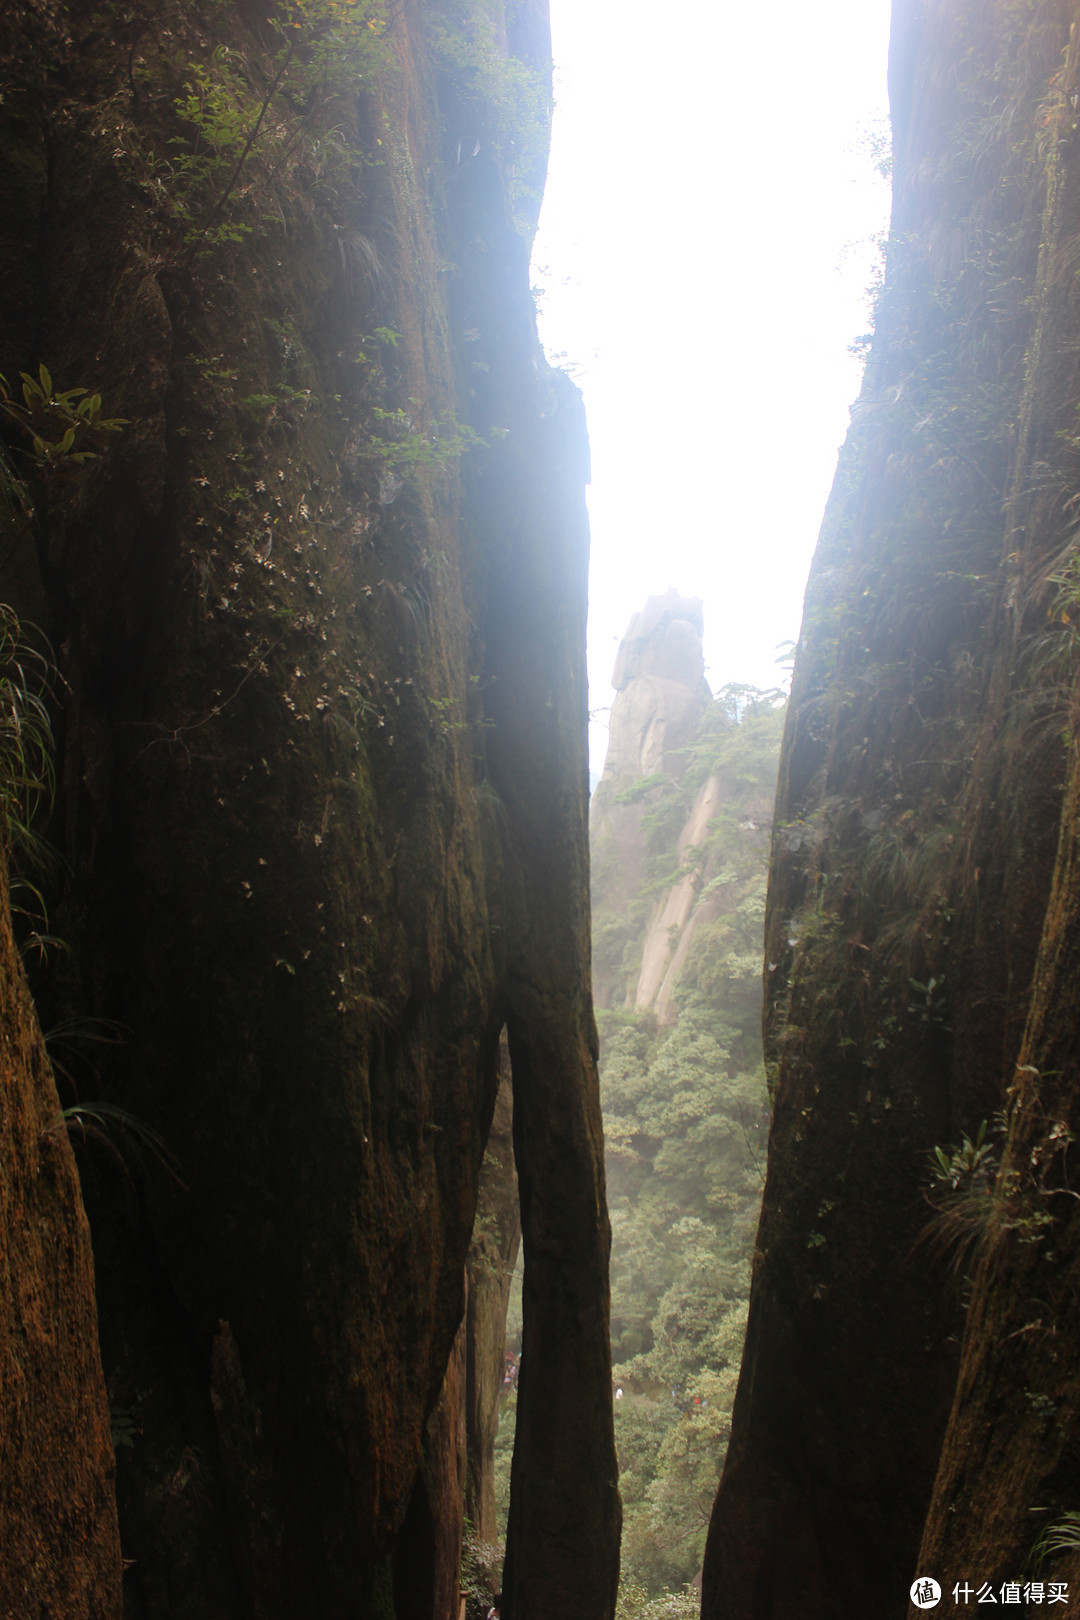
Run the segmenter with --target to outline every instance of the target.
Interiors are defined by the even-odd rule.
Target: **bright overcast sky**
[[[706,673],[714,690],[734,679],[768,687],[779,683],[777,644],[797,639],[807,570],[860,372],[847,347],[868,325],[866,290],[876,261],[871,241],[887,225],[888,187],[875,170],[872,143],[885,129],[889,0],[697,0],[674,12],[640,0],[551,0],[557,108],[548,185],[534,261],[534,281],[544,288],[540,327],[549,356],[569,365],[585,395],[592,449],[590,659],[591,703],[595,710],[611,702],[609,680],[619,640],[647,596],[672,587],[704,598]],[[607,734],[593,728],[594,769],[602,763]]]

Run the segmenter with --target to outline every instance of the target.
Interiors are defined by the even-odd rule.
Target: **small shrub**
[[[483,1541],[477,1534],[471,1522],[466,1518],[463,1536],[460,1581],[460,1590],[466,1598],[466,1620],[484,1620],[492,1605],[493,1597],[500,1587],[504,1548],[499,1544]]]
[[[934,1146],[930,1159],[931,1187],[926,1197],[937,1213],[926,1229],[925,1238],[932,1248],[947,1259],[952,1272],[959,1277],[970,1270],[980,1249],[991,1234],[1005,1222],[1006,1189],[997,1185],[998,1157],[993,1144],[987,1140],[987,1122],[983,1120],[974,1139],[965,1134],[960,1145],[951,1149]]]
[[[616,1620],[697,1620],[700,1613],[700,1595],[689,1585],[679,1591],[671,1591],[650,1597],[648,1590],[644,1585],[634,1579],[625,1579],[621,1582],[616,1611]]]

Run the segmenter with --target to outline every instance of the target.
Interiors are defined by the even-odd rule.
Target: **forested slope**
[[[669,593],[650,601],[628,630],[617,661],[607,763],[591,809],[595,896],[594,961],[600,994],[601,1074],[612,1225],[612,1336],[617,1386],[616,1427],[624,1510],[622,1614],[637,1615],[650,1595],[680,1591],[699,1571],[708,1519],[727,1437],[745,1324],[753,1238],[759,1209],[767,1109],[760,1043],[761,966],[767,851],[783,712],[779,696],[733,686],[713,698],[703,680],[701,604]]]

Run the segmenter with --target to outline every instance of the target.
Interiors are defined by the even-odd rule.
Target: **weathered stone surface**
[[[1068,1463],[1047,1496],[1048,1474],[1003,1466],[1011,1450],[1033,1457],[1031,1406],[1017,1389],[1024,1358],[1051,1352],[1028,1323],[1041,1319],[1069,1332],[1063,1294],[1039,1289],[1019,1233],[982,1260],[966,1324],[951,1266],[972,1263],[943,1237],[926,1202],[932,1147],[957,1144],[1009,1102],[1017,1063],[1047,1064],[1041,990],[1064,962],[1051,887],[1056,848],[1072,835],[1058,718],[1074,660],[1053,584],[1070,557],[1077,458],[1064,426],[1076,390],[1071,281],[1060,270],[1076,229],[1068,98],[1073,69],[1060,70],[1077,9],[1070,3],[898,3],[894,7],[895,202],[888,271],[864,385],[829,505],[810,582],[781,768],[766,939],[766,1036],[775,1110],[746,1348],[728,1456],[712,1523],[703,1581],[703,1616],[737,1620],[792,1613],[814,1620],[907,1613],[909,1583],[923,1571],[941,1579],[1018,1577],[1035,1535],[1028,1510],[1076,1494]],[[1064,1356],[1048,1386],[1070,1435],[1075,1357]],[[1054,1025],[1064,1040],[1072,993],[1062,981]],[[1054,1036],[1055,1066],[1073,1062]],[[1056,1085],[1038,1105],[1056,1111]]]
[[[622,962],[614,972],[601,947],[596,989],[598,1004],[654,1012],[662,1025],[674,1022],[678,1014],[673,992],[698,930],[715,918],[722,896],[705,894],[719,874],[700,854],[713,819],[739,802],[748,841],[767,839],[773,806],[722,769],[713,771],[698,786],[683,784],[689,764],[689,745],[701,740],[700,726],[712,699],[703,671],[701,602],[670,593],[650,598],[643,612],[635,614],[620,647],[613,677],[617,692],[611,715],[610,742],[602,778],[593,797],[590,816],[593,857],[593,886],[597,913],[624,918],[643,908],[640,959],[631,975]],[[639,897],[648,879],[648,814],[657,810],[657,789],[680,793],[683,813],[675,844],[677,875],[645,906]],[[713,711],[712,724],[730,728],[731,716]]]
[[[709,875],[701,869],[685,870],[658,901],[644,941],[641,967],[633,1003],[636,1010],[654,1009],[661,1023],[669,1022],[672,1012],[673,987],[697,929],[714,914],[708,902],[697,904],[701,890]],[[718,775],[710,775],[697,792],[687,821],[680,834],[677,847],[678,864],[685,867],[688,852],[703,844],[709,820],[725,802],[724,786]]]
[[[60,1620],[120,1620],[120,1549],[116,1520],[108,1406],[98,1349],[90,1241],[72,1151],[34,1009],[11,935],[6,872],[0,869],[0,1582],[0,1611],[7,1620],[37,1620],[48,1613]]]
[[[620,646],[611,680],[617,694],[611,715],[605,774],[609,776],[609,792],[616,791],[617,778],[627,783],[662,770],[681,775],[680,749],[688,741],[710,696],[704,677],[702,606],[699,599],[681,597],[674,590],[649,598],[644,611],[634,615]]]
[[[466,1333],[466,1383],[465,1416],[467,1430],[465,1511],[479,1540],[489,1544],[497,1543],[494,1452],[505,1373],[505,1327],[512,1280],[520,1245],[521,1224],[513,1143],[513,1109],[508,1050],[500,1052],[500,1084],[480,1178],[476,1223],[469,1252]]]
[[[15,557],[3,588],[39,609],[64,672],[59,827],[72,878],[56,913],[73,953],[40,992],[51,1008],[121,1022],[127,1041],[95,1064],[94,1086],[160,1131],[181,1165],[183,1189],[148,1167],[138,1222],[105,1180],[90,1189],[105,1371],[139,1430],[117,1476],[131,1614],[142,1620],[446,1615],[459,1410],[444,1392],[464,1307],[465,1265],[496,1091],[499,1030],[510,1029],[528,1282],[507,1616],[613,1611],[619,1532],[606,1326],[607,1232],[588,969],[584,427],[577,391],[542,364],[529,294],[528,245],[512,218],[510,186],[535,181],[543,140],[515,166],[489,133],[476,145],[477,106],[436,48],[435,7],[390,8],[389,66],[341,89],[314,145],[302,96],[274,110],[297,143],[237,190],[237,239],[187,241],[159,155],[190,133],[175,108],[193,74],[237,63],[261,95],[271,81],[263,21],[242,11],[101,12],[15,5],[4,14],[6,146],[26,184],[0,253],[19,273],[0,320],[5,370],[48,365],[63,386],[92,385],[129,425],[85,476],[42,497],[40,543]],[[497,31],[539,70],[548,51],[544,7],[513,8]],[[449,423],[509,432],[461,459]],[[397,333],[372,375],[373,331]]]
[[[1080,939],[1080,794],[1075,739],[1069,737],[1062,785],[1052,801],[1057,836],[1054,856],[1043,850],[1037,876],[1051,873],[1034,970],[1024,1003],[1026,1021],[1018,1051],[996,1072],[1008,1118],[998,1178],[977,1213],[978,1225],[958,1382],[918,1557],[940,1574],[947,1591],[977,1562],[981,1577],[996,1585],[1034,1570],[1046,1581],[1066,1582],[1075,1602],[1080,1563],[1075,1546],[1050,1553],[1037,1545],[1047,1532],[1062,1527],[1080,1495],[1080,1370],[1077,1363],[1077,1279],[1080,1262],[1074,1138],[1080,1131],[1080,1011],[1077,944]],[[1013,579],[1002,620],[999,684],[1005,686],[1007,660],[1018,660],[1050,638],[1070,635],[1062,615],[1070,616],[1075,563],[1075,539],[1069,514],[1077,485],[1075,442],[1076,341],[1080,323],[1070,266],[1080,226],[1080,163],[1075,142],[1075,106],[1080,83],[1080,7],[1042,7],[1039,19],[1059,54],[1039,112],[1039,151],[1045,170],[1046,200],[1032,301],[1034,329],[1008,505]],[[1065,685],[1054,687],[1052,671],[1029,666],[1027,706],[1059,717],[1075,703],[1075,659],[1066,655],[1057,669]],[[1013,758],[1008,790],[1026,795],[1040,790],[1023,754]],[[1020,845],[1012,853],[1017,864],[1031,865],[1031,854]],[[1057,594],[1045,584],[1048,575],[1057,575]]]
[[[395,1616],[400,1620],[428,1620],[429,1616],[457,1617],[459,1609],[459,1584],[466,1477],[466,1325],[464,1321],[453,1346],[440,1398],[426,1424],[421,1465],[415,1479],[407,1513],[393,1554],[392,1583]]]
[[[678,782],[686,769],[685,747],[692,739],[711,695],[704,677],[702,606],[698,598],[683,598],[673,590],[650,598],[642,612],[635,614],[619,648],[612,680],[617,692],[610,716],[609,741],[602,778],[593,797],[589,815],[593,856],[593,887],[599,908],[624,910],[639,893],[645,881],[646,843],[641,823],[647,807],[643,799],[619,803],[621,795],[659,774]],[[628,997],[627,1005],[652,1006],[668,963],[667,935],[655,939],[637,994]],[[598,1004],[609,1005],[613,988],[601,974],[596,987]]]
[[[587,553],[583,508],[567,497],[583,475],[581,401],[564,378],[549,392],[546,412],[519,424],[517,456],[484,491],[481,533],[505,544],[490,587],[487,623],[491,729],[487,750],[492,781],[505,808],[506,977],[503,1002],[513,1076],[514,1138],[524,1242],[523,1339],[504,1589],[509,1618],[553,1613],[558,1606],[608,1613],[613,1607],[620,1517],[612,1423],[607,1266],[610,1238],[604,1188],[596,1038],[587,965],[590,949],[588,883],[566,883],[567,864],[584,875],[588,871],[587,758],[573,742],[586,734],[587,700],[584,654]]]

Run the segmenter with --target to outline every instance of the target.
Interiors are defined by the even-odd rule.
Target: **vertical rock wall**
[[[1068,1468],[1076,1363],[1059,1271],[1071,1249],[1066,1204],[1032,1187],[1050,1166],[1066,1187],[1068,1161],[1053,1148],[1055,1120],[1071,1133],[1068,1081],[1015,1080],[1076,1062],[1065,929],[1071,881],[1074,643],[1071,628],[1077,487],[1075,342],[1074,5],[897,1],[892,68],[896,192],[886,280],[865,380],[830,500],[807,595],[779,786],[766,945],[766,1034],[775,1110],[746,1348],[728,1457],[712,1522],[702,1597],[705,1617],[904,1615],[916,1573],[981,1580],[1031,1572],[1037,1526],[1029,1510],[1060,1507],[1076,1493]],[[966,1232],[927,1204],[934,1145],[950,1151],[1009,1109],[1007,1164]],[[1053,1405],[1059,1430],[1035,1443],[1035,1416]],[[978,1266],[970,1307],[957,1279]],[[1021,1370],[1030,1355],[1050,1358],[1038,1377]]]
[[[1046,173],[1046,200],[1032,301],[1034,325],[1009,503],[1012,581],[1000,623],[1005,653],[1041,673],[1035,710],[1063,729],[1064,777],[1055,796],[1056,851],[1040,868],[1051,880],[1018,1053],[1000,1072],[1006,1115],[998,1175],[979,1213],[979,1236],[957,1386],[919,1554],[919,1565],[937,1571],[948,1592],[973,1567],[996,1588],[1022,1573],[1065,1583],[1075,1604],[1080,1565],[1070,1520],[1080,1496],[1080,1382],[1076,1281],[1080,1255],[1075,1138],[1080,1128],[1080,981],[1077,954],[1080,884],[1076,849],[1080,807],[1075,727],[1077,659],[1071,627],[1076,589],[1075,502],[1080,482],[1075,437],[1080,309],[1073,258],[1080,228],[1080,172],[1076,110],[1080,93],[1079,8],[1069,5],[1054,12],[1061,52],[1040,113],[1041,151]],[[1023,756],[1016,761],[1014,791],[1029,792]]]
[[[704,674],[702,605],[698,598],[683,598],[674,591],[649,598],[643,611],[634,616],[621,643],[611,683],[616,688],[603,775],[590,807],[594,892],[598,910],[627,911],[638,898],[646,880],[646,836],[642,825],[649,785],[679,783],[687,767],[686,747],[691,743],[711,696]],[[653,930],[651,965],[627,1003],[641,1008],[653,1006],[670,952],[670,936],[666,930],[673,918]],[[598,974],[597,1002],[611,1006],[615,987],[605,961]]]
[[[108,1407],[97,1344],[93,1270],[89,1237],[67,1130],[8,921],[7,874],[0,881],[0,1379],[0,1612],[14,1620],[45,1614],[107,1620],[119,1614],[120,1569]]]
[[[3,590],[45,623],[62,673],[62,791],[54,830],[71,870],[54,915],[72,950],[38,995],[57,1015],[107,1019],[125,1035],[79,1078],[163,1136],[184,1184],[146,1165],[134,1218],[124,1189],[104,1172],[85,1179],[97,1260],[102,1355],[111,1390],[134,1424],[117,1485],[132,1616],[444,1617],[454,1588],[457,1339],[481,1167],[496,1097],[499,1030],[509,1028],[526,1260],[526,1347],[505,1613],[612,1612],[619,1532],[607,1340],[607,1239],[588,966],[585,711],[586,440],[577,392],[541,360],[528,287],[528,229],[544,167],[546,14],[539,4],[459,16],[430,5],[392,9],[377,52],[342,69],[334,53],[349,13],[299,6],[295,40],[255,7],[69,8],[46,3],[9,6],[3,19],[6,302],[0,325],[6,375],[47,363],[59,386],[91,386],[127,425],[77,477],[39,481],[36,531],[8,556]]]

